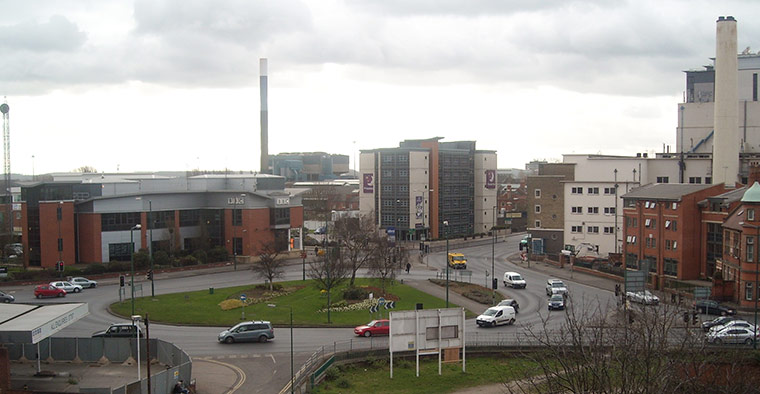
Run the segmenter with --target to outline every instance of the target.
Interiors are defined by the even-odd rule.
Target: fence
[[[136,340],[131,338],[63,338],[51,337],[39,342],[39,358],[55,362],[77,362],[97,364],[106,360],[111,363],[122,363],[131,358],[137,360]],[[164,394],[170,392],[177,380],[191,381],[192,369],[191,359],[184,351],[172,344],[158,339],[150,339],[151,360],[155,360],[160,364],[155,367],[159,372],[151,375],[151,394]],[[88,388],[81,392],[96,394],[106,394],[147,393],[147,376],[141,380],[132,382],[118,387]],[[37,344],[7,343],[3,345],[8,349],[9,360],[14,361],[26,362],[37,359]],[[139,344],[142,357],[147,359],[147,340],[142,339]]]

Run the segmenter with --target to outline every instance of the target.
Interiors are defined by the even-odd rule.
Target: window
[[[649,201],[645,201],[645,208],[648,208],[646,209],[650,208],[650,203]]]
[[[583,227],[581,226],[571,226],[571,232],[574,233],[582,233],[583,231]]]
[[[670,226],[671,222],[670,220],[666,220],[665,225],[665,227],[667,230]]]
[[[656,248],[656,243],[657,243],[655,238],[646,238],[645,245],[648,248]]]
[[[669,177],[665,176],[661,176],[656,178],[657,179],[656,183],[669,183]]]
[[[650,227],[651,221],[653,220],[649,219],[645,219],[645,227]]]
[[[134,245],[128,242],[127,243],[123,243],[109,244],[109,261],[130,261],[132,245]]]
[[[747,220],[753,221],[755,220],[755,216],[754,209],[747,209]]]
[[[581,187],[572,187],[571,190],[571,194],[575,194],[582,195],[583,193],[583,188]]]
[[[746,240],[746,254],[745,261],[749,262],[753,262],[754,260],[754,237],[747,237]]]
[[[233,209],[232,212],[232,226],[242,226],[242,210],[240,209]]]
[[[672,229],[673,231],[677,231],[677,221],[673,220],[672,223]]]
[[[615,192],[615,188],[613,187],[605,187],[604,190],[604,194],[607,195],[613,195]]]
[[[597,187],[589,187],[587,190],[588,194],[591,195],[598,195],[599,193],[599,188]]]
[[[536,220],[534,223],[535,226],[533,227],[540,228],[541,226],[541,222],[540,220]]]
[[[582,214],[583,212],[583,211],[582,207],[578,206],[577,207],[573,206],[575,207],[571,207],[571,213],[574,214]]]
[[[140,223],[140,212],[129,212],[127,213],[115,213],[101,214],[101,231],[128,231],[137,224]]]
[[[677,241],[673,241],[672,246],[672,250],[676,250],[677,248]]]
[[[705,184],[712,184],[712,178],[710,177],[705,177]]]
[[[614,232],[614,227],[609,227],[605,226],[604,229],[604,234],[613,234]]]
[[[673,202],[671,206],[672,211],[673,210],[677,210],[678,204],[677,202]]]
[[[536,199],[540,199],[541,197],[541,190],[539,189],[535,189],[534,191],[534,195]]]
[[[605,207],[604,210],[604,214],[609,215],[613,215],[617,212],[616,211],[615,207]]]
[[[200,210],[182,210],[179,212],[180,226],[196,226],[200,224]]]
[[[290,208],[276,208],[270,211],[270,225],[290,225]]]
[[[678,260],[670,258],[665,258],[664,261],[663,273],[666,275],[675,276],[677,276],[678,272]]]
[[[597,207],[588,207],[587,209],[587,213],[590,214],[598,214],[599,212],[599,208]]]
[[[671,241],[669,240],[665,240],[665,248],[666,250],[670,250],[671,248]]]
[[[60,207],[57,207],[57,220],[60,221],[62,220],[62,207],[58,206]]]
[[[746,282],[745,289],[745,299],[748,300],[752,300],[752,298],[753,286],[751,282]]]
[[[599,232],[599,227],[597,226],[587,226],[587,232],[593,234],[598,234]]]
[[[692,184],[701,184],[702,182],[702,181],[701,177],[689,177],[689,183]]]
[[[541,213],[541,206],[539,205],[535,205],[534,210],[535,208],[535,213]]]
[[[636,236],[627,236],[627,243],[630,244],[636,244]]]

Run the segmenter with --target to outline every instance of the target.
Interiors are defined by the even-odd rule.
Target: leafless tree
[[[350,273],[350,268],[337,254],[334,249],[328,248],[323,255],[316,256],[309,264],[308,274],[310,278],[314,279],[319,289],[327,291],[328,323],[330,320],[329,316],[329,311],[331,307],[331,294],[332,290],[338,287],[346,281]]]
[[[397,270],[408,262],[408,253],[396,248],[388,241],[386,237],[380,236],[375,236],[372,242],[375,246],[369,266],[370,272],[381,279],[381,287],[384,294],[386,283],[389,279],[395,278]]]
[[[357,218],[341,218],[336,221],[332,229],[331,236],[340,246],[340,256],[351,269],[350,282],[350,286],[354,285],[357,271],[366,266],[371,259],[378,245],[374,240],[377,234],[377,228],[371,216],[367,215],[363,215]]]
[[[278,259],[280,253],[273,243],[261,243],[258,256],[259,260],[252,265],[252,271],[260,277],[268,280],[270,291],[273,291],[273,280],[280,277],[284,274],[284,269],[285,259]]]
[[[549,329],[546,317],[540,327],[528,329],[526,342],[532,342],[538,351],[524,353],[525,357],[535,362],[539,368],[522,380],[504,383],[508,392],[627,393],[670,393],[715,392],[747,393],[756,391],[760,380],[756,372],[758,365],[747,352],[735,347],[731,349],[714,349],[705,345],[704,336],[700,328],[683,321],[683,310],[674,305],[617,307],[571,299],[562,326],[557,329]]]

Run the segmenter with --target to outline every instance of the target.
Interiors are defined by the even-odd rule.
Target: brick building
[[[543,239],[544,253],[559,253],[564,247],[563,239],[564,227],[564,182],[573,180],[575,164],[557,163],[539,163],[538,175],[532,175],[527,177],[527,230],[534,239]]]

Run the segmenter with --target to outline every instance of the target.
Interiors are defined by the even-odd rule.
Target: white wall
[[[493,207],[498,205],[497,196],[499,183],[495,181],[495,187],[491,189],[486,188],[486,171],[491,170],[496,174],[497,163],[497,157],[496,153],[488,152],[476,152],[474,155],[474,195],[474,233],[484,233],[488,232],[495,222],[494,211]]]
[[[369,214],[376,211],[374,193],[377,193],[379,185],[377,181],[378,179],[378,175],[375,171],[374,164],[375,166],[375,155],[373,151],[369,153],[360,153],[360,175],[359,194],[360,212],[363,214]],[[373,174],[374,180],[373,189],[373,193],[365,193],[363,183],[363,178],[364,174]]]

